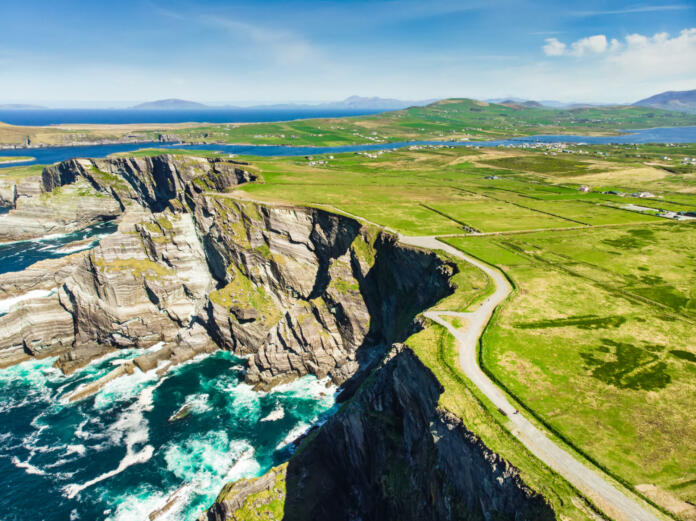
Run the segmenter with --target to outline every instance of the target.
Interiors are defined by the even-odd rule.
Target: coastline
[[[7,160],[3,159],[0,159],[0,165],[15,164],[36,161],[35,157],[28,156],[17,159],[11,159]],[[9,157],[11,156],[6,156]]]
[[[622,129],[610,131],[595,131],[574,133],[572,129],[559,130],[554,133],[518,134],[472,140],[424,138],[418,139],[387,140],[379,143],[371,141],[360,141],[329,144],[265,143],[213,141],[159,141],[151,139],[111,139],[91,141],[85,141],[63,144],[52,144],[22,145],[0,143],[0,155],[5,151],[54,149],[117,145],[178,145],[187,147],[200,145],[205,146],[277,147],[313,149],[320,153],[325,149],[337,149],[360,146],[385,147],[391,145],[398,145],[407,146],[417,144],[430,144],[464,146],[472,146],[494,142],[516,140],[522,144],[536,141],[521,141],[527,138],[542,138],[550,136],[570,136],[582,138],[613,137],[625,136],[646,131],[664,129],[674,129],[694,127],[694,125],[675,125],[677,126]],[[259,123],[234,123],[234,125],[247,125]],[[80,127],[87,129],[92,125],[86,124]],[[10,164],[0,160],[0,166]],[[37,159],[32,158],[20,162],[29,162]],[[61,128],[58,126],[36,128]],[[94,126],[95,130],[104,127]],[[114,129],[121,125],[112,125]]]

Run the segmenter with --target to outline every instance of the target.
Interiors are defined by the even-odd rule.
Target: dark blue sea
[[[444,141],[415,141],[374,144],[322,147],[267,145],[223,145],[217,144],[201,145],[189,145],[154,143],[122,144],[106,145],[0,150],[0,156],[31,156],[35,160],[19,163],[0,165],[0,168],[22,165],[41,164],[50,164],[75,157],[105,157],[112,153],[132,151],[147,147],[201,150],[212,150],[234,154],[264,156],[297,156],[313,154],[384,150],[401,148],[406,146],[423,145],[480,146],[484,147],[511,146],[539,143],[610,144],[675,143],[696,143],[696,126],[688,127],[670,127],[635,130],[616,136],[543,135],[488,141],[468,141],[464,142]]]
[[[214,123],[257,122],[270,122],[312,118],[353,116],[373,114],[381,111],[375,110],[313,108],[265,109],[261,108],[246,109],[242,108],[226,109],[164,110],[100,109],[53,109],[19,110],[0,110],[0,121],[13,125],[26,126],[39,126],[63,124],[118,124],[205,122]]]
[[[159,379],[154,371],[118,377],[93,396],[70,404],[64,397],[78,386],[95,380],[120,364],[141,354],[143,350],[123,349],[100,359],[67,377],[51,366],[56,358],[28,361],[0,371],[0,521],[23,521],[30,519],[45,521],[150,521],[150,514],[170,503],[168,511],[156,517],[157,521],[192,521],[213,502],[224,483],[260,474],[289,458],[296,438],[334,411],[334,391],[311,375],[266,392],[258,392],[242,382],[246,361],[223,351],[182,364]],[[77,239],[94,238],[92,243],[82,247],[93,247],[102,235],[113,232],[113,224],[106,223],[75,233],[0,245],[0,273],[19,270],[36,261],[72,253],[65,245]],[[15,302],[0,299],[0,315],[8,311]],[[178,411],[188,411],[183,419],[169,421]]]

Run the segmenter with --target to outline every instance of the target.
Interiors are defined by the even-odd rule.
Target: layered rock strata
[[[175,201],[180,202],[203,190],[223,191],[232,186],[255,179],[254,175],[241,168],[245,164],[231,161],[168,155],[152,157],[136,158],[72,159],[44,169],[41,177],[31,176],[12,181],[0,180],[0,205],[13,207],[9,213],[0,217],[0,242],[35,238],[50,234],[67,233],[119,216],[125,209],[133,204],[155,211],[161,211]]]
[[[237,163],[173,156],[147,158],[75,159],[43,170],[42,181],[44,193],[30,200],[86,187],[119,206],[119,231],[103,239],[96,248],[57,260],[41,262],[18,274],[0,275],[0,296],[7,298],[39,289],[54,290],[50,296],[29,298],[14,306],[7,315],[0,317],[0,337],[0,364],[6,365],[26,356],[63,355],[57,366],[70,371],[99,355],[99,348],[147,347],[162,341],[168,346],[183,346],[185,335],[201,349],[212,344],[249,358],[246,381],[263,388],[310,373],[340,384],[355,376],[361,366],[367,366],[392,342],[402,339],[416,314],[450,292],[450,278],[456,268],[433,254],[399,246],[392,237],[360,225],[357,221],[315,209],[266,206],[234,199],[223,191],[255,178]]]

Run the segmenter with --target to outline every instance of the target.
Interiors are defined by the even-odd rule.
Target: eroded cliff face
[[[102,221],[116,218],[128,208],[138,206],[157,212],[182,203],[204,190],[225,190],[232,186],[256,179],[254,175],[243,169],[244,164],[232,161],[170,155],[136,158],[74,159],[45,168],[41,176],[31,176],[14,180],[0,180],[0,206],[8,206],[12,208],[9,214],[0,216],[0,241],[29,239],[51,234],[71,232]]]
[[[52,295],[25,299],[0,319],[0,364],[7,365],[30,356],[63,355],[58,365],[69,371],[109,349],[125,347],[147,347],[162,341],[166,347],[157,357],[134,362],[141,369],[151,368],[161,362],[181,360],[180,351],[207,350],[214,345],[249,357],[246,380],[261,388],[311,373],[341,385],[371,363],[392,342],[403,338],[417,313],[451,291],[449,279],[455,268],[435,255],[398,245],[393,237],[365,227],[354,220],[315,209],[267,206],[234,199],[222,191],[255,177],[235,163],[195,158],[165,156],[143,159],[72,160],[44,170],[43,187],[51,194],[87,184],[95,193],[117,203],[122,213],[117,232],[103,239],[97,248],[62,259],[40,263],[19,274],[0,275],[0,297],[11,297],[39,289],[53,290]]]
[[[282,520],[300,520],[489,520],[542,521],[555,519],[554,512],[543,498],[528,488],[520,478],[518,470],[490,450],[453,415],[436,407],[442,386],[407,346],[396,345],[346,405],[309,438],[287,465],[274,469],[262,478],[241,481],[224,489],[214,504],[200,520],[219,521],[233,520],[242,509],[263,509],[269,499],[284,502]]]

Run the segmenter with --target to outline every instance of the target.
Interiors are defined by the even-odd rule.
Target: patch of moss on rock
[[[233,280],[224,287],[210,293],[209,298],[215,304],[229,309],[233,307],[246,308],[250,307],[258,311],[260,319],[265,326],[272,326],[280,320],[281,314],[275,302],[263,286],[255,286],[235,265],[230,265],[227,271],[234,275]]]

